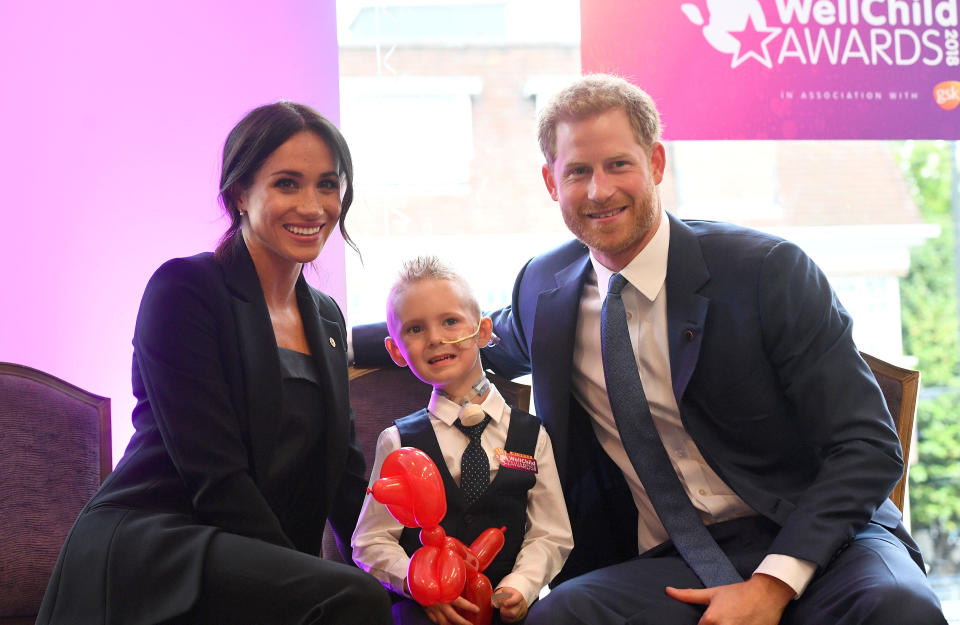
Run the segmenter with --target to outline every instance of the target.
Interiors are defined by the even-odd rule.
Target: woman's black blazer
[[[321,372],[325,422],[325,483],[317,485],[313,503],[304,507],[312,517],[292,520],[300,527],[316,527],[315,535],[294,546],[271,505],[269,459],[278,449],[277,417],[281,409],[281,372],[274,333],[254,264],[242,242],[231,259],[222,263],[209,253],[169,261],[158,269],[146,286],[135,328],[132,378],[137,404],[133,412],[134,434],[120,463],[82,512],[67,539],[50,581],[37,623],[119,623],[133,625],[162,622],[191,608],[200,588],[205,548],[215,531],[227,531],[318,555],[324,524],[328,517],[341,545],[348,549],[366,487],[363,456],[356,443],[349,400],[344,318],[333,299],[309,286],[301,275],[295,288],[308,344]]]

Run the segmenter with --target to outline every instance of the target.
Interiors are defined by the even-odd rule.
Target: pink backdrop
[[[581,3],[583,72],[616,72],[651,93],[662,113],[667,139],[960,139],[960,53],[958,49],[957,0],[593,0]]]
[[[228,130],[252,107],[283,98],[305,102],[337,121],[339,114],[335,0],[285,0],[275,3],[231,0],[147,2],[111,1],[66,2],[0,2],[0,286],[0,359],[34,366],[113,400],[114,462],[118,460],[130,435],[132,330],[142,290],[153,270],[166,259],[212,249],[226,225],[216,201],[220,151]],[[334,234],[321,257],[321,274],[311,280],[345,304],[343,241]]]

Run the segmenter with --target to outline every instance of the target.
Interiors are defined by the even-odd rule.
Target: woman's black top
[[[282,379],[282,406],[278,427],[278,447],[265,474],[264,490],[273,494],[272,506],[277,513],[286,534],[298,548],[311,548],[318,534],[317,527],[298,527],[298,521],[316,518],[313,511],[323,504],[319,497],[322,490],[317,486],[324,483],[323,462],[325,430],[324,404],[321,387],[321,373],[315,360],[310,354],[278,347]]]

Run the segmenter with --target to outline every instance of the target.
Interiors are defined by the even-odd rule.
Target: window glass
[[[536,140],[535,123],[538,104],[579,72],[579,2],[528,0],[492,2],[342,2],[338,3],[341,80],[341,126],[355,156],[356,197],[348,228],[362,250],[363,262],[353,254],[347,254],[348,314],[351,324],[383,319],[385,296],[402,261],[425,253],[437,254],[467,276],[484,308],[500,307],[509,301],[513,277],[529,258],[570,238],[557,207],[546,192],[540,171],[542,160]]]

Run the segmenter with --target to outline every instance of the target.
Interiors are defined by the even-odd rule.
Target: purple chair
[[[25,366],[0,362],[0,625],[34,623],[45,590],[63,542],[77,515],[111,470],[110,400],[90,393],[46,373]]]
[[[903,512],[907,489],[911,447],[921,375],[919,371],[898,367],[866,353],[860,353],[872,371],[881,389],[890,412],[894,419],[901,444],[905,466],[903,475],[892,491],[890,498]]]

